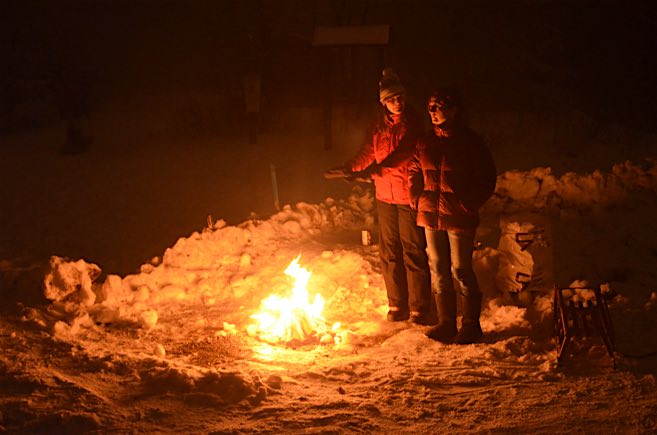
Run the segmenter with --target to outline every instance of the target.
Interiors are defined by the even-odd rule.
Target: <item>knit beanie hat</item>
[[[434,98],[440,103],[441,107],[449,108],[456,107],[461,107],[462,103],[461,95],[457,89],[453,87],[449,86],[435,88],[430,95],[428,99]]]
[[[406,92],[405,88],[403,87],[397,74],[390,68],[388,67],[383,70],[382,77],[379,82],[379,94],[380,102],[382,103],[386,100],[397,95],[405,94]]]

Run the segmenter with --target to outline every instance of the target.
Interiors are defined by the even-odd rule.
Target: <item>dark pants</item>
[[[429,259],[429,266],[433,292],[440,294],[455,291],[453,277],[458,281],[462,295],[466,297],[470,296],[477,297],[481,292],[473,269],[472,260],[475,236],[475,231],[437,231],[426,228],[425,232],[427,243],[427,251]]]
[[[383,277],[385,283],[390,307],[397,307],[402,310],[416,311],[423,314],[429,312],[431,299],[430,280],[426,247],[426,241],[423,229],[416,225],[416,213],[409,206],[390,204],[377,200],[377,206],[379,225],[379,246]]]

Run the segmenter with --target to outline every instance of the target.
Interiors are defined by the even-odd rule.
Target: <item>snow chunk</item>
[[[529,329],[531,326],[525,317],[527,309],[515,306],[499,305],[494,301],[491,301],[490,307],[482,313],[481,323],[483,329],[487,332],[496,332],[523,329]]]
[[[149,309],[144,311],[139,314],[139,323],[141,327],[147,330],[151,330],[156,326],[158,319],[158,312],[152,309]]]
[[[163,345],[159,343],[157,343],[153,352],[155,356],[162,358],[166,355],[166,351]]]
[[[88,314],[84,314],[80,316],[75,318],[74,318],[70,324],[63,321],[56,321],[53,326],[53,332],[55,337],[62,338],[66,338],[74,336],[78,334],[83,327],[93,327],[93,322]]]
[[[238,372],[211,370],[199,371],[192,369],[165,366],[147,370],[140,373],[142,383],[143,395],[159,395],[166,392],[182,394],[184,401],[191,404],[198,404],[220,407],[241,402],[246,399],[254,405],[262,401],[267,395],[266,389],[260,381],[251,379],[243,373]]]
[[[96,295],[92,288],[92,283],[100,274],[101,270],[97,265],[88,263],[83,260],[72,262],[57,256],[53,256],[50,260],[50,270],[46,275],[44,281],[44,296],[48,299],[55,301],[64,301],[71,302],[85,306],[90,306],[96,301]]]

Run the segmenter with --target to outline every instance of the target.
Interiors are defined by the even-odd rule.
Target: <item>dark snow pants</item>
[[[407,205],[390,204],[377,200],[377,206],[379,226],[379,246],[382,271],[390,307],[395,307],[405,311],[414,311],[424,314],[430,309],[431,301],[430,277],[426,249],[426,241],[423,228],[416,226],[416,213]]]

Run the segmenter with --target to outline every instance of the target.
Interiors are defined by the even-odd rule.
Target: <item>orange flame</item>
[[[307,288],[307,284],[312,273],[299,265],[300,254],[286,268],[285,273],[295,279],[292,294],[287,298],[272,294],[262,301],[260,311],[250,316],[258,322],[249,328],[249,333],[257,336],[261,339],[271,343],[288,342],[295,340],[304,340],[318,333],[325,333],[328,329],[322,314],[325,302],[320,294],[316,294],[311,304]]]

